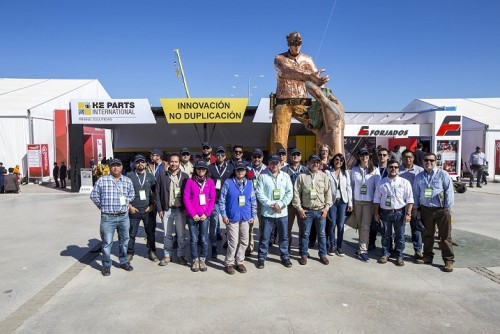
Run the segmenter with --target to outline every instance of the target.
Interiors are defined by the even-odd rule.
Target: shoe
[[[222,235],[221,234],[217,234],[216,236],[216,240],[219,241],[223,240],[222,239]]]
[[[225,272],[230,275],[234,275],[235,273],[234,267],[231,265],[226,265],[224,269]]]
[[[367,250],[370,251],[370,250],[374,250],[376,248],[375,243],[369,243],[368,246]]]
[[[218,253],[217,252],[217,246],[212,246],[211,257],[213,258],[217,258]]]
[[[485,180],[484,185],[487,185],[489,183],[486,181]]]
[[[127,262],[128,263],[120,264],[120,268],[124,269],[126,271],[133,271],[133,267]]]
[[[454,267],[454,263],[452,262],[446,262],[445,267],[444,265],[443,271],[448,272],[452,272]]]
[[[421,257],[423,258],[418,259],[417,258],[415,262],[418,264],[432,264],[433,260],[429,258]]]
[[[133,259],[134,255],[133,254],[129,254],[127,255],[128,261],[129,262],[131,262]]]
[[[247,272],[247,271],[246,267],[242,264],[238,264],[238,266],[237,264],[235,268],[239,273],[243,273],[242,274]]]
[[[329,247],[331,248],[328,248],[327,254],[330,256],[333,256],[335,253],[335,248],[333,247]]]
[[[172,249],[177,249],[178,247],[178,241],[174,241],[172,247]]]
[[[245,256],[250,256],[252,252],[250,249],[251,248],[247,248],[245,252]]]
[[[110,276],[110,267],[103,267],[101,271],[102,275],[105,276]]]
[[[197,258],[193,263],[191,267],[191,271],[196,272],[198,272],[200,270],[199,261]]]
[[[358,253],[358,258],[362,261],[366,263],[370,261],[369,256],[368,257],[367,253]]]
[[[320,257],[320,262],[325,265],[328,265],[329,263],[329,261],[327,257],[323,256],[324,257]]]
[[[154,253],[153,251],[149,253],[148,256],[149,260],[153,262],[157,262],[158,261],[158,257],[156,256],[155,251]]]
[[[398,257],[396,261],[396,265],[399,266],[404,266],[404,261],[402,257]]]
[[[342,257],[344,257],[345,254],[341,248],[337,248],[335,252],[337,256]]]
[[[388,256],[383,256],[379,258],[377,262],[381,264],[386,264],[388,261]]]
[[[160,262],[158,265],[161,266],[166,266],[170,261],[171,263],[171,259],[170,256],[165,256]]]
[[[292,267],[292,263],[291,263],[290,259],[284,259],[283,258],[282,263],[286,268],[288,268]]]
[[[183,257],[185,256],[179,256],[178,263],[181,265],[187,265],[187,260]]]
[[[415,252],[414,254],[414,258],[417,259],[423,259],[423,254],[420,252]]]
[[[223,249],[227,249],[228,245],[228,244],[227,240],[223,245]]]
[[[481,188],[483,187],[479,184],[477,184],[476,186],[477,188]]]
[[[264,262],[265,261],[259,260],[258,261],[256,265],[256,268],[259,269],[263,269],[265,265]]]
[[[299,260],[298,261],[300,265],[306,265],[307,263],[307,256],[301,256]]]
[[[199,260],[199,268],[201,272],[205,272],[207,271],[207,267],[205,261],[203,260]]]

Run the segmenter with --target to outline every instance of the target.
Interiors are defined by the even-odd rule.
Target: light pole
[[[251,96],[251,88],[257,88],[257,86],[251,87],[251,78],[262,78],[265,76],[263,75],[259,75],[257,76],[248,76],[247,79],[247,91],[248,103],[250,106]],[[242,77],[238,74],[234,74],[234,77],[238,78]],[[237,87],[233,85],[232,87],[235,88]]]

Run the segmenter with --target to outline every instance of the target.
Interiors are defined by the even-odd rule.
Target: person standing
[[[262,172],[266,169],[266,165],[263,162],[263,154],[262,150],[258,148],[253,151],[251,157],[252,161],[248,168],[247,177],[252,180],[254,188],[255,190],[257,187],[257,183],[258,179]],[[256,222],[251,222],[253,223],[249,223],[249,245],[245,254],[247,257],[253,252],[254,248],[254,242],[253,227]],[[262,207],[261,203],[257,200],[257,216],[260,224],[261,215]]]
[[[54,162],[53,173],[53,177],[56,183],[55,188],[59,188],[59,165],[58,167],[57,162]]]
[[[134,171],[127,174],[127,177],[131,179],[134,188],[135,196],[134,200],[129,204],[129,217],[130,223],[129,240],[127,252],[129,262],[132,261],[135,251],[135,240],[137,235],[140,222],[142,221],[146,235],[146,244],[148,251],[148,259],[156,263],[158,259],[155,253],[156,249],[155,240],[155,229],[156,225],[149,221],[150,212],[154,211],[154,194],[156,182],[154,175],[146,171],[146,161],[144,155],[136,155],[133,160],[134,164]]]
[[[66,188],[67,169],[67,168],[64,161],[62,161],[61,164],[59,171],[60,180],[61,188]]]
[[[239,145],[235,145],[234,147],[233,145],[233,157],[229,162],[233,167],[233,168],[239,163],[243,163],[248,169],[249,163],[243,159],[244,155],[243,146]]]
[[[362,148],[359,152],[356,164],[351,171],[351,185],[353,192],[353,197],[354,205],[353,210],[354,218],[358,227],[359,239],[359,248],[357,252],[358,258],[364,262],[369,262],[370,260],[367,251],[367,244],[369,241],[370,228],[373,216],[372,211],[373,196],[375,192],[375,188],[380,178],[379,170],[375,167],[373,165],[370,159],[368,150],[366,148]]]
[[[114,235],[114,231],[117,230],[119,238],[119,257],[120,267],[126,271],[132,271],[133,269],[128,260],[127,253],[127,247],[129,240],[129,232],[130,224],[128,212],[130,202],[135,198],[135,193],[132,181],[121,173],[123,166],[120,159],[113,159],[109,161],[110,169],[110,175],[103,176],[97,180],[90,195],[91,200],[101,211],[100,231],[102,242],[102,276],[110,276],[111,260],[111,251]]]
[[[186,240],[185,235],[186,225],[185,220],[185,216],[183,212],[182,194],[188,178],[187,174],[181,171],[179,167],[180,159],[178,153],[172,153],[168,159],[169,166],[168,170],[160,174],[157,180],[155,204],[159,216],[163,223],[164,237],[164,256],[158,265],[165,266],[171,261],[173,250],[174,233],[177,235],[178,241],[177,255],[179,264],[184,265],[188,265],[184,256]]]
[[[481,151],[481,147],[477,146],[475,151],[470,155],[469,164],[471,169],[469,187],[473,187],[474,178],[474,174],[476,174],[476,186],[482,189],[481,182],[483,175],[483,171],[484,167],[487,163],[485,154]]]
[[[297,209],[300,219],[300,224],[302,224],[302,234],[301,239],[299,264],[303,265],[307,264],[309,240],[309,236],[312,224],[315,224],[318,235],[318,245],[320,261],[323,265],[328,265],[329,261],[326,255],[326,237],[325,233],[326,217],[329,209],[332,205],[332,195],[328,176],[323,172],[319,170],[321,160],[318,155],[314,154],[308,158],[308,165],[309,173],[299,175],[294,186],[293,206]]]
[[[404,266],[403,254],[405,246],[405,223],[409,223],[411,219],[411,212],[414,200],[411,185],[409,181],[398,176],[399,168],[399,163],[395,160],[390,160],[387,167],[388,171],[388,176],[381,179],[376,186],[373,202],[373,213],[375,221],[381,221],[384,229],[384,234],[382,238],[382,255],[377,262],[384,264],[388,262],[394,229],[395,239],[394,249],[396,253],[396,266]]]
[[[184,172],[190,177],[193,175],[194,168],[193,164],[190,160],[191,156],[190,152],[188,148],[182,148],[180,152],[180,159],[181,157],[180,165],[180,169]]]
[[[184,203],[186,210],[186,218],[188,223],[190,234],[190,247],[192,262],[191,270],[195,272],[208,270],[205,262],[208,254],[208,231],[210,220],[210,216],[213,210],[216,196],[215,185],[213,181],[208,174],[208,166],[204,160],[201,160],[196,163],[192,177],[187,180],[185,189],[183,195]],[[201,247],[200,252],[198,252],[198,241],[200,241]]]
[[[393,151],[390,154],[390,160],[394,160],[398,162],[398,164],[401,164],[402,160],[402,154],[400,151],[400,145],[396,145],[393,147]]]
[[[4,193],[4,180],[5,176],[7,173],[7,171],[3,165],[2,161],[1,163],[0,161],[0,194]],[[58,182],[57,180],[56,182]]]
[[[2,184],[4,187],[4,192],[7,193],[19,193],[20,191],[19,179],[17,175],[14,172],[14,168],[9,168],[8,170],[9,174],[8,175],[4,175],[4,179]]]
[[[436,167],[436,155],[433,153],[426,153],[424,157],[424,171],[416,175],[413,186],[414,204],[412,212],[412,217],[417,220],[419,208],[421,219],[425,227],[424,238],[424,250],[423,259],[416,261],[420,264],[432,264],[434,255],[433,251],[435,230],[437,225],[441,252],[444,263],[443,271],[452,273],[454,265],[454,254],[451,234],[452,230],[451,217],[450,210],[454,202],[454,189],[451,178],[447,172]]]
[[[424,164],[423,158],[425,154],[425,153],[423,150],[423,144],[419,142],[416,147],[414,154],[414,164],[418,166],[423,168]]]
[[[328,255],[333,255],[334,253],[341,257],[345,255],[342,249],[345,222],[346,216],[346,212],[352,212],[353,207],[351,181],[346,169],[345,162],[345,158],[341,153],[337,153],[332,158],[329,169],[326,172],[329,178],[332,194],[333,205],[329,209],[327,220],[327,224],[326,233],[329,240]],[[335,238],[335,229],[337,232],[337,238]]]
[[[402,152],[402,157],[403,163],[399,169],[399,176],[409,181],[413,188],[414,181],[416,176],[424,170],[423,168],[415,164],[414,163],[414,155],[412,151],[407,149]],[[423,258],[422,249],[422,234],[421,223],[415,219],[412,218],[410,222],[412,243],[415,251],[414,256],[415,261]],[[409,213],[412,213],[408,211],[405,211],[405,215]]]
[[[261,221],[260,227],[261,231],[259,246],[257,268],[264,269],[264,264],[268,254],[269,245],[269,241],[272,231],[276,228],[279,241],[280,256],[283,265],[289,269],[292,265],[290,258],[288,240],[288,229],[287,206],[291,203],[293,196],[293,186],[288,174],[280,170],[280,158],[276,155],[272,155],[269,161],[269,166],[258,178],[256,194],[258,201],[262,204]]]
[[[276,156],[277,154],[280,158],[280,168],[281,168],[285,167],[288,163],[287,162],[287,153],[286,149],[282,148],[279,148],[276,152]]]
[[[318,154],[321,159],[321,163],[320,168],[323,171],[327,171],[330,167],[330,162],[333,156],[333,155],[328,145],[323,144],[318,146]]]
[[[212,148],[208,142],[203,142],[202,145],[202,160],[204,160],[207,164],[208,165],[215,163],[216,159],[217,158],[213,155],[212,154]]]
[[[377,150],[378,161],[378,165],[374,165],[378,168],[380,175],[380,179],[387,177],[388,173],[387,167],[387,163],[389,159],[389,152],[387,148],[383,147],[379,147]],[[376,242],[378,229],[377,228],[377,223],[373,218],[370,226],[370,230],[368,246],[368,251],[372,250],[376,248]]]
[[[165,167],[162,159],[163,155],[163,152],[159,149],[156,148],[151,151],[150,158],[151,162],[147,167],[149,172],[154,175],[156,180],[158,180],[161,174],[163,174],[165,170]]]
[[[255,220],[257,212],[257,203],[255,193],[252,182],[246,178],[246,166],[242,163],[238,163],[235,168],[233,177],[225,181],[220,193],[219,208],[223,221],[226,226],[228,245],[225,260],[225,272],[231,275],[235,273],[235,269],[241,273],[246,273],[247,270],[243,263],[245,258],[245,252],[248,246],[249,234],[249,223]]]

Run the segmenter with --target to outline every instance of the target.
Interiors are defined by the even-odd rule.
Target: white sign
[[[148,99],[123,99],[101,100],[94,100],[76,99],[71,101],[72,124],[156,124],[156,122],[149,103]]]
[[[80,193],[86,193],[90,194],[93,188],[92,175],[92,169],[88,168],[82,168],[80,169],[81,177],[81,186],[79,192]]]
[[[344,136],[377,137],[413,137],[420,136],[420,124],[387,124],[379,125],[365,124],[367,125],[359,124],[346,124],[344,131]]]

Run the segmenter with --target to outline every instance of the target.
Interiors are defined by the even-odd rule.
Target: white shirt
[[[397,176],[393,179],[386,177],[379,181],[377,186],[375,192],[373,203],[379,203],[382,209],[400,209],[406,206],[406,204],[413,203],[414,201],[413,197],[412,186],[409,181],[401,177]],[[391,206],[387,205],[390,200]]]

